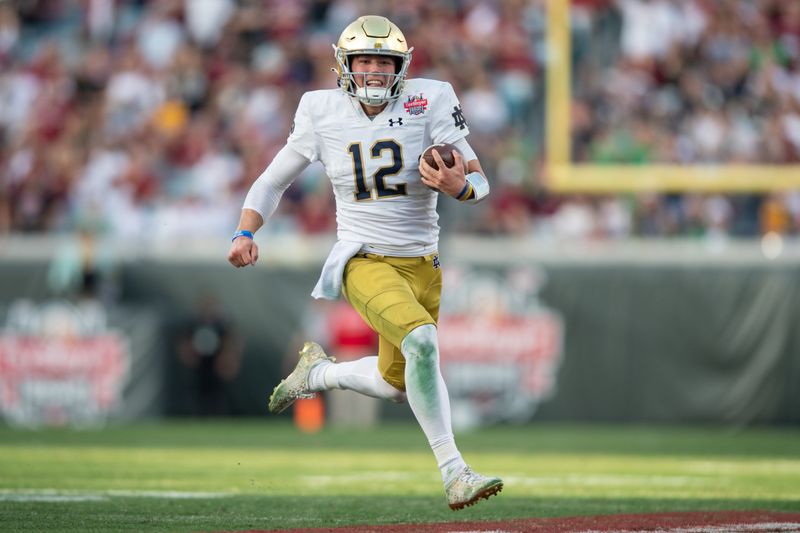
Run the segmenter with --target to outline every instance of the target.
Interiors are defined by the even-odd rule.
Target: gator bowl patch
[[[406,111],[411,115],[418,115],[422,114],[427,110],[428,102],[421,93],[418,95],[412,95],[408,97],[407,101],[403,104]]]

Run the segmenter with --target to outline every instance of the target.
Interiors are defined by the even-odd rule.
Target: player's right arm
[[[255,210],[244,208],[241,214],[239,224],[236,232],[231,245],[228,256],[228,261],[235,267],[241,267],[256,263],[258,258],[258,247],[253,238],[243,234],[244,230],[252,235],[263,225],[263,217]]]
[[[283,147],[265,170],[253,184],[250,189],[245,200],[237,230],[232,241],[227,260],[235,267],[242,267],[255,264],[258,258],[258,247],[254,241],[253,236],[275,210],[284,192],[294,180],[311,162],[288,145]]]
[[[296,177],[313,161],[318,159],[318,146],[312,118],[313,97],[306,93],[300,100],[286,145],[278,153],[266,169],[252,185],[245,200],[238,227],[229,250],[228,259],[233,266],[242,267],[255,264],[258,258],[258,248],[252,237],[275,210],[282,195]]]

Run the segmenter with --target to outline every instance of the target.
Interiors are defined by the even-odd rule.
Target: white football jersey
[[[364,112],[359,102],[339,89],[312,91],[304,94],[299,104],[287,144],[311,161],[321,161],[332,184],[336,200],[338,240],[363,243],[363,250],[387,255],[410,256],[426,255],[436,250],[439,231],[436,207],[438,194],[422,183],[418,169],[419,159],[424,149],[433,143],[453,143],[469,133],[458,99],[449,83],[425,79],[406,80],[402,95],[371,120]]]

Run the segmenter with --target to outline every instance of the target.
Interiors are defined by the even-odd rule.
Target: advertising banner
[[[109,321],[109,312],[97,302],[89,301],[75,303],[63,300],[51,300],[39,303],[23,299],[13,302],[7,309],[0,333],[0,413],[9,423],[28,427],[51,426],[98,426],[132,408],[142,409],[141,399],[126,406],[126,391],[148,390],[149,387],[130,387],[134,358],[158,357],[134,352],[131,331],[126,331]],[[140,367],[139,379],[160,382],[159,364],[148,364]],[[115,310],[115,321],[132,326],[138,321],[123,311]],[[148,331],[147,322],[139,319],[139,333],[153,340],[156,336],[154,327]]]
[[[543,271],[529,267],[518,269],[487,270],[450,268],[444,270],[444,285],[451,289],[444,291],[439,324],[439,339],[443,372],[451,400],[454,427],[465,428],[500,421],[527,421],[533,416],[538,405],[555,393],[557,372],[563,358],[562,343],[564,329],[562,317],[554,310],[545,306],[539,301],[538,292],[545,280]]]

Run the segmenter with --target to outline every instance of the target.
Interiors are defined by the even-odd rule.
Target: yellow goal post
[[[600,193],[657,191],[664,192],[726,192],[735,193],[776,191],[800,188],[800,165],[720,164],[687,165],[671,164],[597,164],[575,163],[571,160],[570,147],[571,67],[570,0],[547,0],[547,14],[546,117],[546,152],[549,173],[548,184],[553,191],[564,193]]]

